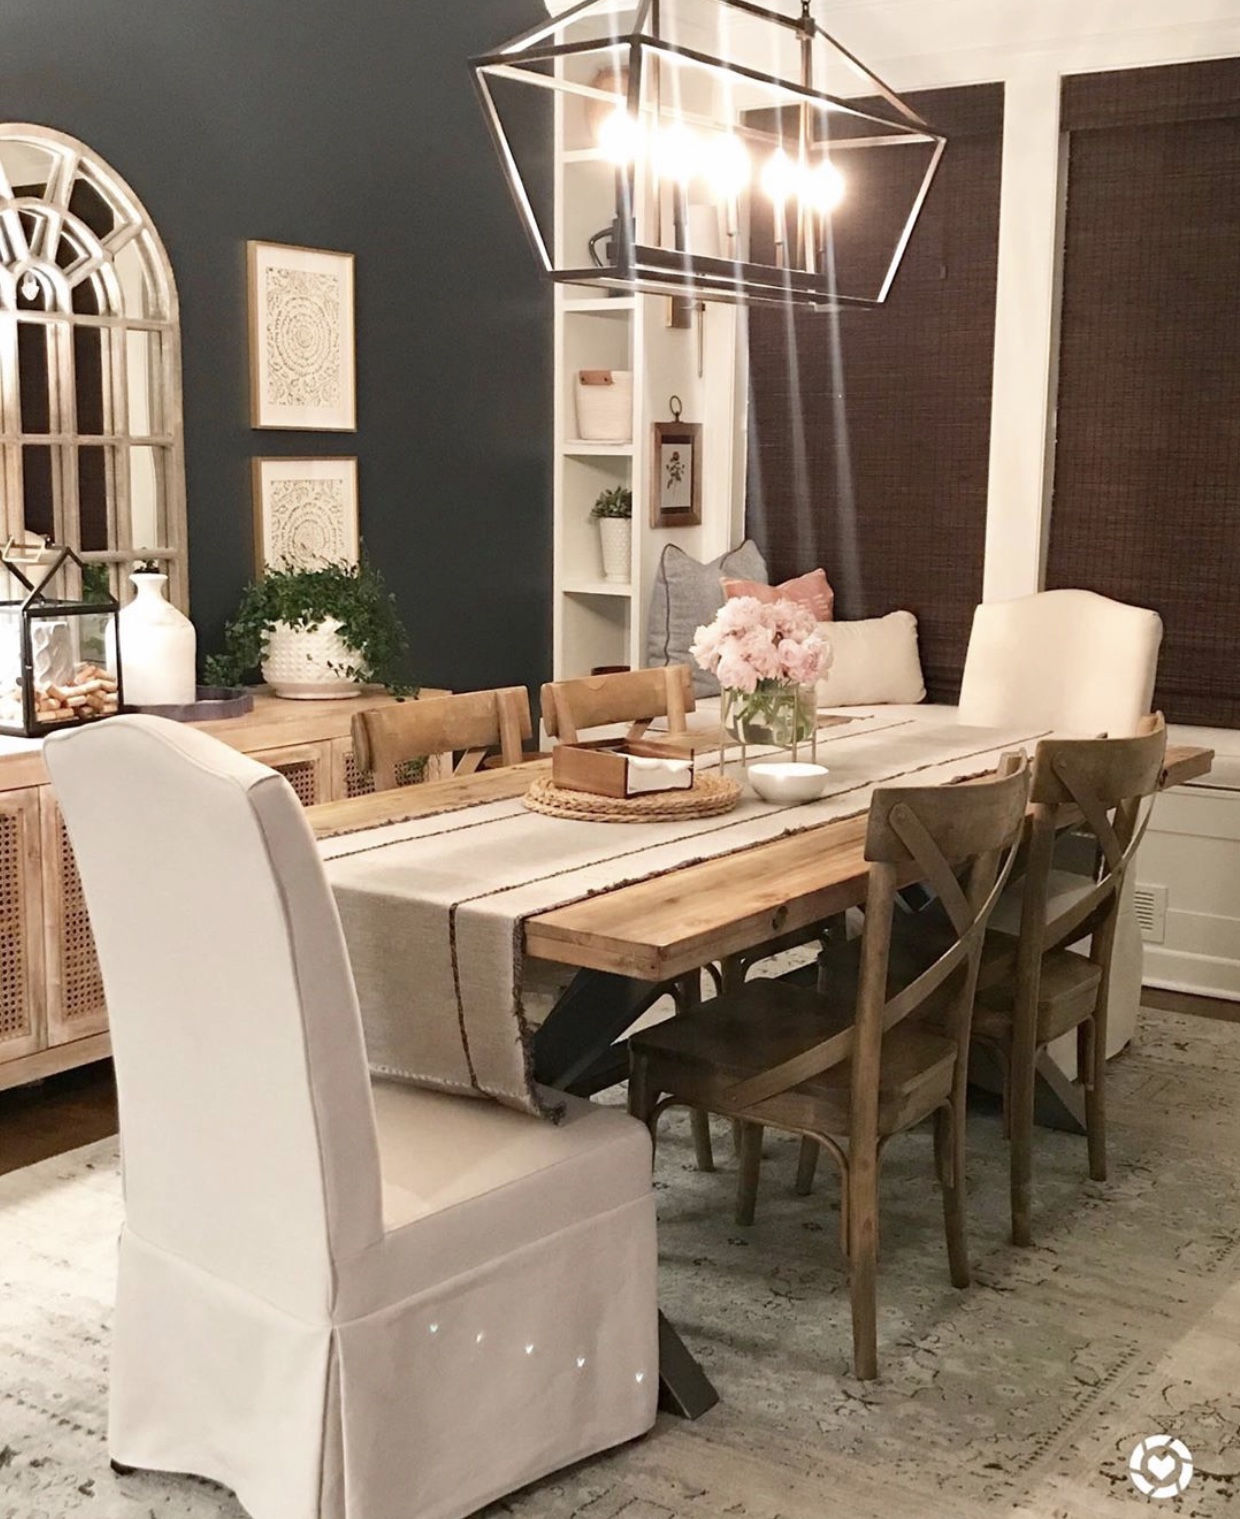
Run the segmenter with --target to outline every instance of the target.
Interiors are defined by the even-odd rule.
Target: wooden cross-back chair
[[[596,728],[627,722],[632,724],[627,737],[636,739],[644,735],[655,718],[666,718],[668,733],[679,734],[686,732],[686,714],[696,709],[691,672],[686,665],[672,665],[545,683],[541,689],[541,708],[544,727],[549,735],[569,744],[577,742],[580,734]]]
[[[852,974],[827,995],[774,980],[751,981],[685,1015],[631,1036],[630,1110],[653,1128],[664,1108],[676,1104],[721,1113],[743,1123],[741,1222],[750,1221],[764,1126],[807,1136],[836,1159],[843,1189],[841,1215],[850,1274],[855,1373],[864,1379],[877,1375],[876,1294],[878,1160],[885,1140],[935,1114],[936,1167],[942,1188],[952,1282],[963,1288],[970,1280],[965,1219],[965,1093],[972,1008],[982,945],[989,916],[1010,874],[1023,827],[1029,790],[1029,762],[1021,755],[1007,757],[997,778],[954,786],[881,788],[872,800],[864,855],[870,863],[865,922]],[[932,964],[904,980],[889,959],[896,890],[914,879],[928,879],[940,894],[953,926],[953,941]],[[952,995],[947,1032],[931,1030],[919,1016],[946,988]]]
[[[517,764],[522,758],[522,741],[533,735],[528,693],[524,687],[509,687],[399,703],[361,711],[352,719],[352,741],[358,769],[373,775],[376,791],[391,789],[400,784],[400,773],[412,761],[443,753],[461,753],[454,772],[461,775],[476,770],[491,748],[498,746],[503,765]]]
[[[1013,973],[996,985],[982,984],[973,1035],[996,1052],[1004,1069],[1006,1117],[1010,1139],[1012,1238],[1018,1246],[1031,1243],[1032,1155],[1036,1066],[1039,1050],[1076,1028],[1078,1077],[1083,1089],[1090,1177],[1106,1179],[1105,1093],[1108,1003],[1115,936],[1124,881],[1145,831],[1164,766],[1166,730],[1160,713],[1142,723],[1146,731],[1128,739],[1044,740],[1037,747],[1032,774],[1030,832]],[[1101,852],[1096,876],[1048,921],[1050,885],[1056,834],[1076,815]],[[1088,936],[1091,940],[1088,958],[1069,949]],[[1007,935],[992,934],[992,939],[1011,942]]]

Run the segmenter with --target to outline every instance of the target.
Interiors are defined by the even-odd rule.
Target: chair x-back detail
[[[763,1126],[801,1134],[827,1150],[838,1164],[843,1191],[844,1246],[849,1259],[855,1374],[867,1378],[877,1375],[876,1294],[878,1161],[886,1140],[935,1114],[936,1165],[943,1193],[951,1278],[960,1288],[969,1284],[965,1207],[965,1090],[972,1009],[985,926],[1012,869],[1027,804],[1030,772],[1024,756],[1010,756],[995,779],[952,786],[879,789],[871,804],[865,853],[870,865],[863,937],[838,951],[844,968],[825,995],[769,979],[749,982],[687,1015],[633,1035],[629,1109],[653,1128],[661,1111],[675,1103],[722,1113],[745,1123],[739,1215],[750,1221]],[[915,879],[929,879],[941,894],[953,925],[954,939],[935,962],[906,976],[891,956],[891,930],[897,890]],[[922,1015],[938,994],[952,997],[946,1032],[929,1029]],[[809,1190],[803,1165],[797,1189]]]
[[[532,725],[528,694],[523,686],[463,693],[369,709],[356,714],[352,721],[353,752],[359,769],[372,774],[377,792],[397,787],[402,769],[412,761],[443,753],[461,753],[453,773],[466,774],[476,770],[491,749],[498,746],[503,765],[514,765],[522,760],[522,741],[531,737]]]
[[[579,735],[592,729],[627,722],[633,724],[627,736],[635,740],[645,734],[655,718],[666,718],[668,733],[679,734],[686,732],[686,714],[696,709],[690,667],[673,665],[546,683],[541,689],[541,707],[544,727],[549,735],[567,743],[577,743]]]
[[[1031,1241],[1031,1186],[1035,1069],[1039,1050],[1073,1029],[1078,1029],[1078,1078],[1083,1089],[1091,1179],[1104,1180],[1106,1173],[1105,1099],[1107,1016],[1115,939],[1124,882],[1146,828],[1163,769],[1166,741],[1165,725],[1160,715],[1145,721],[1146,733],[1123,739],[1045,740],[1037,748],[1032,773],[1030,838],[1023,887],[1014,975],[994,986],[982,985],[974,1035],[996,1051],[1004,1068],[1011,1151],[1012,1230],[1015,1244]],[[1056,834],[1078,813],[1082,828],[1097,842],[1100,854],[1099,871],[1051,918],[1048,893]],[[1089,958],[1069,949],[1089,936]]]

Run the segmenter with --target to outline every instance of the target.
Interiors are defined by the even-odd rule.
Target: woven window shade
[[[764,549],[775,581],[823,566],[837,591],[836,616],[847,619],[877,616],[902,607],[916,613],[929,700],[957,699],[973,609],[981,598],[988,469],[1003,95],[1000,84],[919,93],[908,98],[925,119],[949,136],[949,145],[886,306],[839,316],[754,309],[749,316],[751,393],[749,454],[748,529]],[[848,206],[848,215],[870,215],[875,229],[886,225],[890,207]],[[902,191],[893,161],[892,194]]]
[[[1081,586],[1159,611],[1166,623],[1155,701],[1171,721],[1240,727],[1240,59],[1065,80],[1064,123],[1071,127],[1056,455],[1047,586]]]

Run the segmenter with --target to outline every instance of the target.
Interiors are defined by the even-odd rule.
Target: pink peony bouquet
[[[752,597],[738,597],[727,600],[711,625],[698,627],[690,650],[700,667],[716,675],[723,688],[751,694],[778,685],[811,686],[831,667],[831,649],[819,632],[812,612],[802,605],[783,599],[764,603]]]

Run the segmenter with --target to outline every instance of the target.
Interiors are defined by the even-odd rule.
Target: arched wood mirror
[[[169,575],[169,597],[185,610],[188,601],[179,318],[175,283],[166,251],[146,211],[124,180],[84,144],[52,129],[26,124],[0,124],[0,530],[6,535],[45,534],[78,550],[90,573],[107,576],[114,594],[125,598],[127,572],[136,558],[158,559]]]

